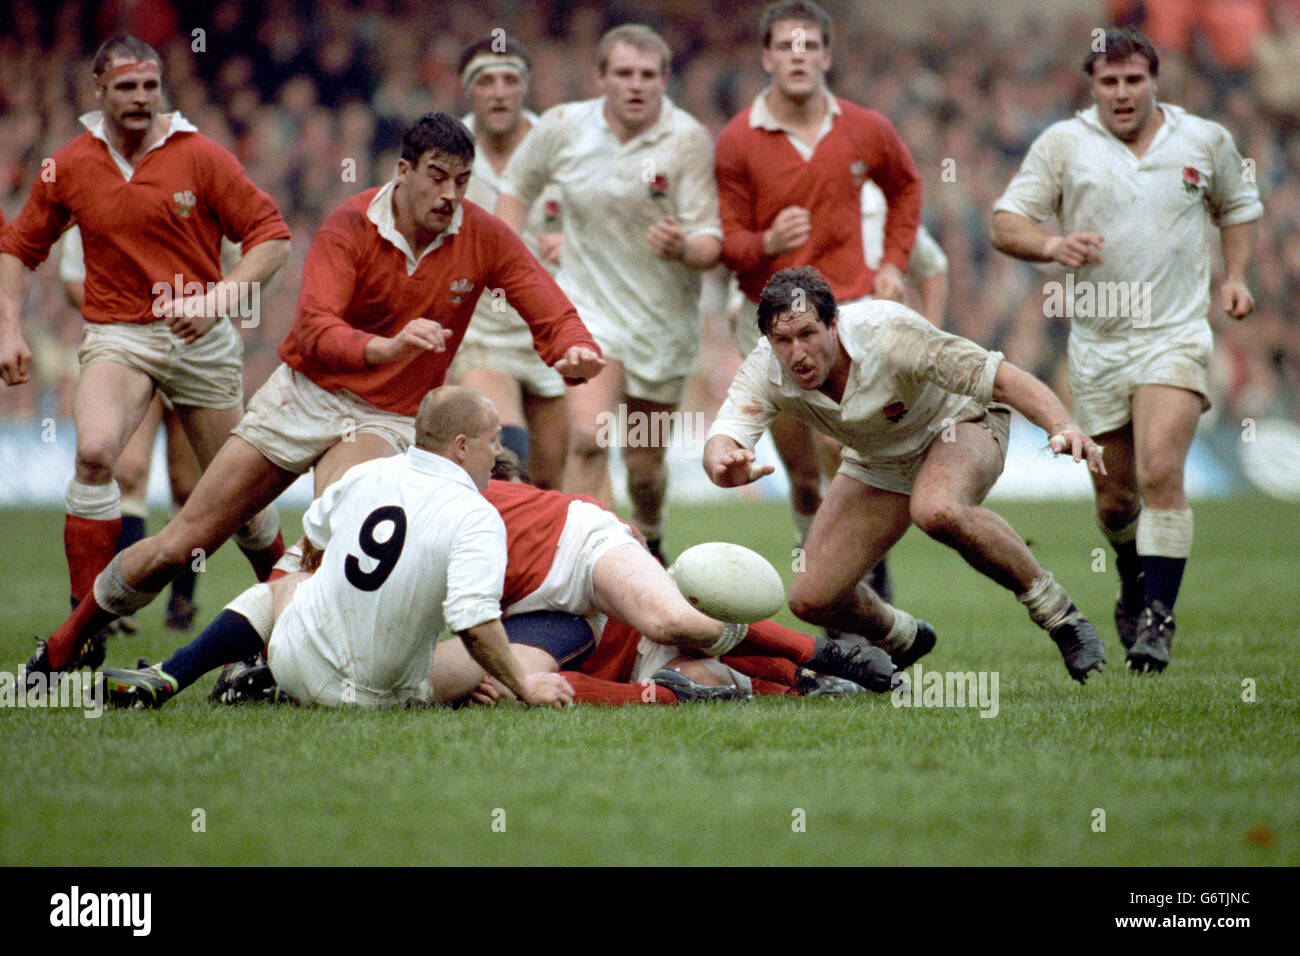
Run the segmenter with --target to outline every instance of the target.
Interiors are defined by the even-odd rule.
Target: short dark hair
[[[114,59],[124,59],[136,61],[151,61],[158,64],[161,72],[162,62],[161,57],[153,47],[137,37],[126,34],[118,34],[111,37],[100,46],[92,62],[92,75],[98,78],[108,70],[110,62]]]
[[[773,322],[783,315],[794,311],[799,298],[804,298],[806,305],[811,305],[824,325],[829,326],[838,316],[838,307],[829,284],[818,270],[810,265],[780,270],[771,277],[762,291],[758,305],[758,329],[763,336],[769,335]]]
[[[1143,33],[1130,28],[1116,28],[1105,31],[1101,50],[1091,50],[1083,62],[1082,68],[1089,76],[1093,74],[1095,61],[1103,58],[1109,63],[1123,62],[1135,54],[1143,56],[1148,62],[1150,75],[1155,78],[1158,74],[1159,60],[1153,44]]]
[[[490,476],[493,480],[531,484],[531,480],[519,457],[509,449],[503,448],[501,454],[496,457]]]
[[[831,42],[831,18],[823,8],[811,0],[779,0],[768,5],[761,13],[759,27],[762,37],[763,48],[770,46],[773,28],[776,23],[782,21],[797,21],[814,23],[820,28],[823,47],[829,49]]]
[[[421,156],[430,151],[473,163],[475,152],[474,136],[459,120],[445,112],[430,112],[421,117],[403,134],[400,157],[413,165],[417,164]]]
[[[532,64],[531,58],[522,45],[511,36],[503,34],[486,36],[466,46],[460,54],[456,70],[458,76],[462,75],[465,69],[476,56],[486,53],[512,55],[522,59],[527,70],[531,72]]]

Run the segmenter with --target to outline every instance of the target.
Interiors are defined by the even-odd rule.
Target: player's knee
[[[571,434],[570,445],[570,455],[576,459],[585,463],[598,463],[607,460],[609,451],[606,443],[601,440],[598,431],[576,430]]]
[[[113,470],[113,475],[125,497],[142,497],[147,486],[148,474],[147,462],[141,462],[126,458],[122,458],[116,464]]]
[[[1138,498],[1136,492],[1130,491],[1099,493],[1095,506],[1095,513],[1099,525],[1107,531],[1119,531],[1131,524],[1139,509]]]
[[[114,479],[117,450],[112,443],[89,439],[78,443],[75,462],[76,479],[84,484],[104,484]]]
[[[1183,474],[1181,461],[1170,455],[1159,453],[1149,456],[1148,460],[1140,464],[1138,471],[1138,481],[1139,489],[1144,499],[1150,499],[1164,494],[1181,493],[1183,485]]]
[[[831,602],[829,596],[812,582],[807,582],[806,578],[796,580],[790,591],[788,598],[788,606],[792,614],[800,620],[815,624],[822,624],[828,619],[831,609]]]
[[[963,510],[953,502],[929,499],[921,499],[913,497],[910,507],[910,516],[914,524],[928,535],[939,540],[951,540],[959,535],[963,522]]]

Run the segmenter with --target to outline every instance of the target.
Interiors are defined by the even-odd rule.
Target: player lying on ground
[[[503,603],[506,618],[537,611],[562,612],[588,619],[589,625],[576,643],[568,628],[553,636],[544,627],[529,639],[512,634],[512,641],[534,645],[522,654],[526,663],[554,671],[562,663],[592,650],[607,631],[605,620],[618,621],[644,637],[633,680],[657,674],[679,656],[774,655],[830,675],[846,678],[876,691],[889,691],[893,668],[886,655],[858,637],[838,641],[804,635],[775,625],[728,625],[700,613],[687,602],[665,570],[610,511],[591,498],[532,488],[509,460],[501,460],[494,472],[512,480],[492,480],[484,494],[500,513],[506,525],[509,557]],[[435,656],[434,686],[440,702],[460,701],[478,686],[483,675],[454,640],[442,643]]]
[[[143,608],[199,552],[211,553],[252,513],[275,498],[301,474],[313,468],[317,496],[354,463],[406,450],[412,440],[418,397],[441,383],[483,288],[502,288],[530,325],[538,353],[570,382],[584,381],[601,371],[600,350],[559,288],[509,227],[471,203],[462,204],[474,154],[473,136],[452,116],[431,112],[406,131],[394,181],[348,200],[322,225],[307,255],[295,322],[279,352],[284,362],[253,398],[246,413],[183,509],[161,532],[118,554],[96,581],[94,592],[54,634],[28,668],[47,671],[67,668],[87,636],[113,618]]]
[[[1019,535],[998,515],[979,506],[1004,467],[1010,410],[991,403],[1003,401],[1049,432],[1053,452],[1069,451],[1096,473],[1103,470],[1100,448],[1081,432],[1049,389],[1035,378],[967,340],[943,332],[903,305],[880,300],[857,302],[839,310],[828,284],[812,266],[779,271],[763,289],[757,318],[764,337],[738,371],[709,434],[702,462],[713,483],[726,488],[752,483],[774,470],[755,466],[753,447],[779,412],[785,412],[836,438],[843,446],[841,467],[811,528],[789,598],[790,609],[802,620],[871,638],[903,669],[934,647],[934,629],[882,600],[859,579],[914,525],[953,548],[977,570],[1018,595],[1033,620],[1057,642],[1071,676],[1082,682],[1105,662],[1104,649],[1091,623],[1079,612],[1062,586],[1038,564]]]
[[[385,457],[356,465],[315,501],[304,516],[304,532],[312,547],[324,550],[316,573],[297,572],[247,590],[203,633],[209,645],[228,647],[228,661],[243,658],[266,647],[269,667],[280,689],[301,704],[372,707],[429,702],[434,646],[444,627],[457,635],[475,661],[519,698],[536,705],[560,705],[572,701],[570,686],[555,674],[527,673],[511,652],[499,616],[506,561],[506,533],[500,517],[481,495],[499,447],[499,420],[490,402],[478,393],[452,385],[430,391],[421,404],[415,422],[415,445],[400,457]],[[158,705],[208,669],[182,650],[161,666],[140,670],[106,669],[102,676],[112,702]]]
[[[778,628],[723,624],[696,611],[682,597],[668,575],[622,522],[592,499],[539,489],[513,481],[493,480],[483,494],[505,522],[508,557],[501,600],[507,619],[532,612],[560,612],[584,618],[581,644],[574,645],[571,628],[543,643],[547,635],[534,632],[533,647],[517,649],[525,667],[549,672],[594,645],[607,617],[629,621],[646,640],[646,658],[636,671],[650,676],[684,651],[716,656],[731,654],[741,658],[772,654],[819,672],[850,679],[879,692],[888,690],[894,667],[885,654],[859,638],[836,642]],[[113,670],[110,690],[120,703],[138,700],[155,707],[217,666],[247,659],[261,649],[255,640],[231,641],[225,634],[235,632],[230,617],[248,617],[240,598],[204,632],[157,667],[143,671]],[[444,642],[433,671],[435,692],[439,701],[454,702],[471,693],[485,675],[458,642]],[[521,473],[503,457],[499,473],[513,479]],[[748,674],[745,660],[733,668]],[[771,671],[757,662],[761,676]]]

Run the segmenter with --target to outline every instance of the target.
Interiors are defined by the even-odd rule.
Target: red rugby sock
[[[813,637],[786,627],[769,620],[750,623],[745,639],[729,653],[736,656],[753,655],[775,655],[797,663],[805,663],[813,656],[816,645]]]
[[[750,677],[790,686],[796,683],[799,665],[785,658],[757,655],[737,655],[733,653],[720,658],[724,664]]]
[[[597,678],[580,672],[562,671],[560,673],[574,689],[574,702],[611,705],[652,703],[673,704],[677,702],[674,694],[666,688],[654,683],[620,683]]]
[[[55,670],[67,667],[77,655],[88,637],[116,619],[116,615],[101,609],[93,596],[93,587],[69,617],[50,637],[47,642],[50,666]]]
[[[116,553],[121,533],[122,522],[120,517],[106,520],[97,520],[69,514],[65,518],[64,543],[69,569],[72,599],[79,603],[91,592],[95,578],[108,564]]]
[[[283,556],[285,549],[282,533],[278,533],[270,545],[260,550],[247,549],[241,546],[240,549],[251,565],[259,582],[264,582],[275,579],[279,576],[283,576],[283,572],[273,577],[275,563]]]

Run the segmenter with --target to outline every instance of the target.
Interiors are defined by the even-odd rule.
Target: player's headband
[[[486,70],[502,68],[511,69],[525,78],[529,73],[527,65],[522,57],[512,54],[502,54],[491,52],[484,52],[474,56],[461,73],[461,81],[464,89],[468,90],[477,76]]]
[[[160,68],[157,62],[149,60],[139,61],[138,60],[120,64],[108,70],[97,78],[97,82],[102,85],[122,75],[139,72],[147,72],[160,75]]]

